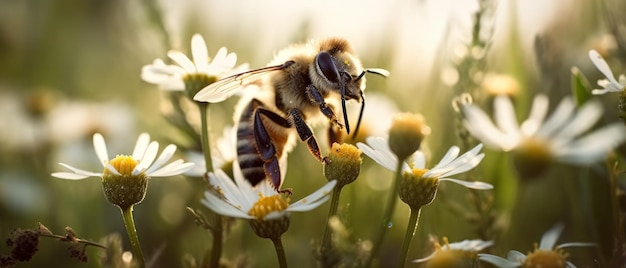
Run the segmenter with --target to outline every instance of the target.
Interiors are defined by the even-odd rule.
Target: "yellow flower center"
[[[522,175],[522,179],[532,179],[546,171],[553,161],[553,156],[546,141],[538,139],[531,138],[523,141],[513,152],[513,162],[518,172]]]
[[[560,250],[554,250],[556,251],[548,250],[543,250],[535,249],[535,251],[527,255],[527,257],[522,264],[522,268],[557,268],[566,267],[566,261],[567,255],[564,251]]]
[[[282,211],[288,208],[289,204],[289,198],[284,199],[282,195],[263,196],[259,192],[259,198],[257,202],[253,206],[248,213],[250,215],[254,217],[259,220],[263,220],[267,214],[276,211]]]
[[[424,169],[414,168],[412,170],[414,176],[418,178],[422,178],[424,174],[428,171],[428,169]]]
[[[113,166],[120,174],[125,175],[131,175],[134,168],[138,165],[139,161],[135,160],[132,156],[126,155],[117,155],[115,158],[109,161],[109,164]],[[104,170],[104,175],[106,175],[110,174],[110,172],[106,167]]]

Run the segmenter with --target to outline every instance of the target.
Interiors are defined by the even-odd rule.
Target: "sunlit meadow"
[[[0,237],[0,267],[260,267],[626,267],[625,211],[626,111],[626,2],[620,0],[574,1],[407,0],[391,1],[71,1],[0,1]],[[306,118],[319,144],[320,158],[316,159],[292,127],[293,151],[265,159],[267,178],[251,185],[235,149],[260,139],[237,140],[240,113],[249,100],[269,88],[267,81],[244,87],[210,87],[214,82],[238,73],[267,66],[282,48],[332,37],[345,38],[362,64],[349,82],[368,67],[363,95],[365,106],[359,130],[354,136],[361,105],[353,100],[346,101],[346,113],[352,132],[336,137],[338,143],[329,144],[328,125],[337,122],[345,126],[339,90],[325,99],[337,117]],[[314,107],[324,107],[309,88],[292,88],[306,93]],[[297,112],[283,120],[294,126]],[[270,151],[259,146],[259,155]]]

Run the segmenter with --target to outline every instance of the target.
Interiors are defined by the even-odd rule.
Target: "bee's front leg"
[[[327,104],[318,89],[314,85],[309,85],[306,89],[306,93],[310,101],[319,105],[320,111],[328,118],[331,123],[335,125],[341,130],[344,126],[338,120],[338,119],[330,105]]]
[[[322,157],[319,146],[311,128],[305,121],[302,116],[302,112],[297,109],[291,109],[289,112],[289,116],[290,116],[298,134],[301,140],[307,144],[309,150],[320,162],[325,163],[328,159]]]

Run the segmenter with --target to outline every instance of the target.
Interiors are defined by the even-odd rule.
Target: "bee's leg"
[[[326,157],[322,158],[319,146],[313,132],[309,126],[302,117],[302,112],[296,109],[292,109],[288,112],[293,121],[293,123],[300,138],[304,142],[306,142],[309,150],[319,161],[324,163],[327,161]]]
[[[330,105],[327,104],[318,89],[314,85],[309,85],[306,89],[306,93],[310,101],[319,105],[320,110],[331,122],[331,123],[335,125],[339,128],[343,128],[343,126],[338,120],[338,119]]]
[[[260,156],[264,163],[263,168],[267,177],[269,177],[273,186],[278,190],[282,184],[281,179],[280,168],[278,159],[282,153],[277,150],[277,147],[272,137],[266,128],[265,124],[276,124],[282,127],[289,128],[291,125],[288,120],[277,114],[271,111],[260,108],[258,108],[255,113],[253,126],[255,139]],[[263,119],[266,118],[270,120],[269,122]]]
[[[328,142],[330,147],[332,147],[332,144],[335,143],[342,143],[343,141],[343,133],[340,128],[332,124],[331,124],[328,129]]]

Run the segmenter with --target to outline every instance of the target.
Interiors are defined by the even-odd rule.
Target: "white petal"
[[[595,131],[577,140],[565,147],[555,151],[555,154],[558,159],[565,162],[575,164],[589,164],[597,162],[603,159],[608,153],[608,152],[622,143],[626,140],[626,128],[620,123],[615,123]]]
[[[528,119],[523,122],[521,126],[521,131],[525,137],[529,137],[534,135],[538,131],[542,124],[545,118],[548,111],[549,105],[549,98],[545,95],[541,94],[536,96],[533,101],[532,107]]]
[[[159,146],[157,141],[152,141],[148,146],[142,158],[136,160],[140,161],[139,162],[133,171],[133,174],[137,174],[146,170],[152,163],[155,159],[157,155]]]
[[[419,151],[414,152],[412,156],[411,155],[412,160],[412,164],[413,164],[412,168],[423,169],[425,168],[426,162],[424,153],[422,151],[418,150]]]
[[[289,209],[297,209],[298,206],[301,206],[307,203],[313,203],[321,199],[326,196],[332,191],[338,181],[334,180],[329,182],[313,193],[290,205]],[[295,211],[299,211],[297,210],[292,210]]]
[[[177,159],[179,160],[174,161],[163,167],[162,168],[150,173],[146,172],[148,176],[153,177],[167,177],[182,174],[192,169],[195,165],[195,163],[189,162],[185,163],[184,164],[182,159]]]
[[[369,146],[365,144],[361,143],[357,143],[357,147],[365,154],[374,160],[379,164],[384,167],[392,171],[396,170],[398,163],[397,157],[393,154],[389,148],[388,143],[386,138],[378,137],[368,137],[366,140]]]
[[[500,130],[508,134],[515,134],[519,133],[519,126],[511,100],[506,96],[498,96],[494,102],[494,117],[496,123]]]
[[[119,176],[120,175],[122,174],[114,167],[108,162],[106,162],[105,164],[104,162],[104,167],[112,173]]]
[[[93,142],[95,151],[99,160],[100,160],[100,164],[104,165],[109,159],[107,149],[104,138],[103,137],[100,133],[96,133],[93,137]]]
[[[452,162],[458,155],[460,151],[460,148],[457,146],[452,146],[447,152],[438,164],[434,167],[431,169],[435,169],[439,167],[442,167]]]
[[[209,58],[206,44],[204,40],[200,34],[194,34],[192,38],[192,43],[191,47],[193,60],[196,70],[200,70],[204,68],[208,65]]]
[[[546,121],[540,129],[537,134],[538,137],[547,138],[551,136],[560,129],[568,122],[570,121],[571,117],[574,113],[575,109],[575,105],[572,99],[566,96],[560,103],[556,109],[552,114]]]
[[[459,184],[468,188],[479,190],[489,190],[493,189],[493,185],[484,182],[474,181],[467,181],[449,178],[443,178],[438,180],[443,181],[448,181],[453,182]]]
[[[564,243],[557,246],[556,245],[556,249],[559,249],[569,247],[594,247],[598,245],[596,243],[582,242],[570,242],[568,243]]]
[[[554,247],[564,228],[564,224],[556,224],[556,225],[552,227],[552,228],[545,232],[541,239],[539,246],[539,249],[544,250],[550,250],[554,249]]]
[[[221,189],[221,193],[228,202],[236,206],[241,206],[243,211],[248,211],[249,209],[256,200],[248,200],[240,191],[236,184],[228,176],[225,172],[219,169],[214,173],[209,173],[209,179],[211,184],[220,188]],[[258,195],[257,198],[258,201]]]
[[[201,203],[218,214],[238,218],[251,219],[255,218],[251,216],[245,212],[237,208],[226,202],[220,198],[215,196],[212,192],[205,192],[205,198],[201,200]]]
[[[512,250],[508,252],[507,257],[508,260],[520,263],[520,264],[526,260],[526,255],[520,252],[515,250]]]
[[[291,212],[300,212],[309,211],[314,209],[318,207],[327,201],[330,197],[329,196],[325,196],[321,198],[314,201],[306,202],[301,202],[297,204],[295,204],[287,208],[286,211]]]
[[[494,241],[485,241],[478,239],[474,239],[476,240],[464,240],[460,242],[451,243],[449,244],[449,248],[453,250],[460,250],[465,251],[476,252],[492,246],[494,245]]]
[[[429,256],[422,258],[413,260],[412,262],[414,263],[418,263],[425,262],[431,259],[436,255],[438,251],[434,251],[434,252],[429,255]]]
[[[284,210],[282,211],[273,211],[267,214],[262,220],[267,221],[276,220],[286,215],[289,215],[289,212]]]
[[[609,79],[612,84],[616,84],[619,85],[619,83],[615,78],[612,72],[612,71],[607,63],[598,52],[594,50],[590,50],[589,52],[589,56],[591,60],[597,68],[600,71]]]
[[[470,133],[479,140],[488,146],[506,151],[510,150],[519,143],[519,139],[514,138],[519,135],[508,135],[504,133],[495,126],[488,117],[481,109],[474,105],[463,106],[463,113],[465,117],[464,124]]]
[[[51,174],[54,177],[62,179],[74,180],[78,180],[83,179],[90,177],[91,176],[80,175],[76,173],[66,172],[56,172]]]
[[[479,260],[487,262],[492,264],[496,266],[496,267],[505,268],[513,268],[520,267],[520,264],[503,258],[501,257],[489,254],[478,254]]]
[[[73,167],[69,165],[62,163],[60,163],[58,164],[68,169],[74,173],[78,175],[89,177],[91,176],[95,176],[97,177],[102,176],[102,173],[98,173],[84,170]]]
[[[564,127],[559,130],[556,135],[556,138],[564,140],[570,140],[591,128],[598,120],[601,116],[603,112],[602,105],[597,101],[591,100],[579,109],[574,118]]]
[[[150,173],[156,170],[157,170],[171,158],[174,154],[176,150],[176,145],[170,144],[163,150],[158,158],[146,171],[146,173]]]
[[[179,51],[170,50],[167,54],[169,58],[173,60],[178,64],[188,73],[196,73],[196,69],[194,64],[193,63],[186,55]]]
[[[143,158],[145,152],[148,145],[150,141],[150,137],[148,133],[141,133],[138,138],[133,151],[132,155],[133,159],[140,160]]]
[[[423,176],[427,177],[431,177],[452,176],[469,170],[473,168],[479,164],[482,160],[484,158],[484,154],[476,155],[482,148],[482,144],[479,144],[473,148],[469,151],[465,153],[461,156],[445,166],[438,166],[426,172]]]

